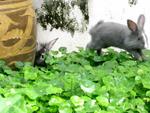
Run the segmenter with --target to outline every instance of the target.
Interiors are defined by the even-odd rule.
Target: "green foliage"
[[[143,62],[137,61],[132,60],[131,56],[125,52],[118,53],[111,49],[99,56],[93,51],[86,51],[81,48],[80,47],[79,52],[68,53],[66,48],[60,48],[59,51],[52,51],[45,56],[47,65],[47,67],[34,67],[29,63],[23,63],[19,62],[16,64],[17,70],[12,70],[4,64],[6,63],[0,60],[0,113],[66,113],[129,113],[150,113],[150,75],[149,77],[150,69],[150,53],[148,50],[144,52],[148,60]]]
[[[54,28],[68,31],[72,33],[74,33],[76,31],[83,31],[87,28],[87,24],[89,19],[88,12],[88,1],[86,0],[67,0],[44,0],[44,3],[41,10],[37,10],[37,18],[38,22],[43,26],[41,27],[47,28],[48,25],[50,25],[51,31]],[[76,17],[71,17],[70,15],[72,11],[75,6],[78,6],[82,13],[83,17],[82,23],[78,23],[78,20],[77,22]],[[78,27],[81,26],[83,27]]]

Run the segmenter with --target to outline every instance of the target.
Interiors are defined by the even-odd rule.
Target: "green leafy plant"
[[[22,63],[20,62],[16,63],[16,70],[11,70],[11,68],[7,67],[3,61],[0,61],[0,113],[57,113],[122,113],[150,113],[150,77],[149,75],[150,71],[149,66],[150,68],[150,50],[143,51],[147,58],[147,60],[143,62],[138,61],[134,61],[128,53],[124,52],[119,53],[111,49],[104,53],[100,56],[97,55],[95,51],[84,50],[83,48],[79,48],[79,52],[74,52],[68,53],[66,48],[60,48],[59,51],[52,51],[46,54],[45,58],[46,58],[47,67],[34,67],[29,63]]]

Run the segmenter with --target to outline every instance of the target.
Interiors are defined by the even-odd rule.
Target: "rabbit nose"
[[[145,41],[143,40],[142,39],[141,44],[145,45]]]
[[[145,45],[145,42],[143,40],[143,45]]]
[[[143,42],[143,49],[147,48],[146,47],[145,42]]]

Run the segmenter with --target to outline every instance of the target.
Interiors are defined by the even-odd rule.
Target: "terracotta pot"
[[[35,33],[36,35],[35,28],[35,14],[34,10],[32,6],[32,0],[0,0],[0,59],[1,59],[5,60],[8,65],[12,65],[17,61],[29,62],[33,62],[35,57],[36,45],[36,38]]]

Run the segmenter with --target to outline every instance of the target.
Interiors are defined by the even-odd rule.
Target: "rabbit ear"
[[[48,43],[46,45],[46,49],[51,50],[51,49],[58,39],[57,37],[56,39],[52,40]]]
[[[137,23],[140,29],[143,30],[143,29],[145,22],[145,16],[142,14],[141,14],[138,19],[138,22]]]
[[[133,32],[137,32],[138,30],[137,24],[131,20],[127,20],[127,24],[129,29]]]

